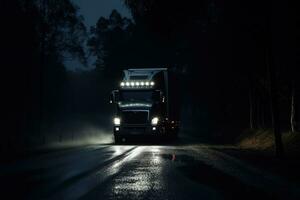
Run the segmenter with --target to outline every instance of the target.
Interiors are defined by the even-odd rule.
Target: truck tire
[[[114,138],[115,144],[120,144],[121,143],[121,139],[120,136],[118,136],[114,135]]]

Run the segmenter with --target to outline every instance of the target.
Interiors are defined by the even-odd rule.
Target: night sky
[[[108,17],[113,9],[117,9],[121,14],[122,16],[131,17],[131,15],[128,9],[124,5],[122,0],[71,0],[80,7],[80,13],[84,16],[86,23],[87,26],[90,26],[95,25],[100,16]]]
[[[90,26],[94,26],[99,18],[102,16],[107,17],[110,15],[112,10],[115,9],[119,11],[122,16],[126,17],[131,18],[131,15],[129,11],[124,4],[122,0],[71,0],[80,8],[79,13],[84,16],[86,27],[87,25],[87,30],[90,30]],[[92,69],[96,66],[93,66],[94,59],[90,57],[89,61],[88,66],[87,68],[83,66],[76,60],[71,60],[65,61],[65,64],[68,70],[87,70]]]

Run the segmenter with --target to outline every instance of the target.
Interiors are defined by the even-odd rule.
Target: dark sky
[[[80,7],[80,13],[84,16],[86,23],[87,26],[90,26],[95,25],[100,16],[108,17],[113,9],[117,9],[121,14],[122,16],[131,17],[129,10],[127,9],[123,3],[123,0],[71,0]]]
[[[87,27],[87,30],[89,30],[91,26],[95,25],[97,21],[101,16],[108,17],[113,9],[114,9],[118,10],[121,14],[121,15],[125,17],[132,18],[130,13],[129,11],[123,3],[123,0],[72,0],[80,9],[79,11],[81,15],[85,18],[85,23]],[[93,66],[93,59],[91,58],[89,63],[88,64],[88,68],[84,67],[76,60],[71,60],[65,61],[66,68],[69,70],[87,70],[92,69],[96,66]]]

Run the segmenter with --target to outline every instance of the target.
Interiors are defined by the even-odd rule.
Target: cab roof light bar
[[[152,87],[156,84],[152,81],[123,81],[125,82],[121,82],[120,85],[123,88],[145,88]]]

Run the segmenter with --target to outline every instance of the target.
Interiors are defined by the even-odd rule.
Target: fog
[[[113,142],[112,126],[112,107],[108,101],[109,93],[107,88],[104,88],[104,85],[102,81],[97,79],[96,72],[92,70],[90,71],[75,72],[67,71],[67,75],[64,82],[60,95],[55,96],[55,100],[45,99],[46,102],[42,114],[42,127],[41,125],[42,134],[40,140],[35,142],[48,146],[64,146],[90,144],[105,144]],[[47,96],[47,90],[45,90],[45,96]],[[109,88],[108,84],[105,86]]]

